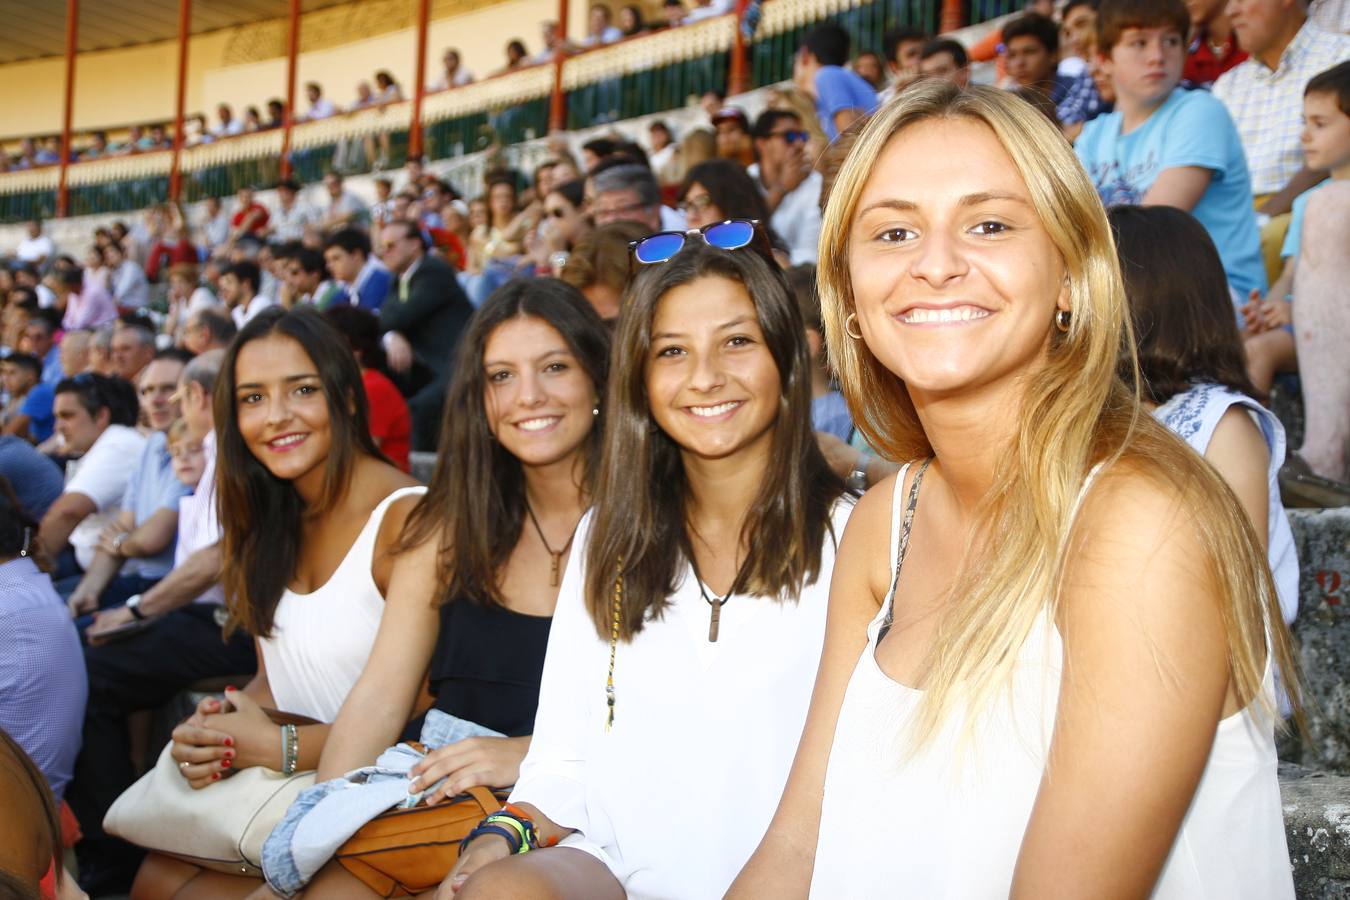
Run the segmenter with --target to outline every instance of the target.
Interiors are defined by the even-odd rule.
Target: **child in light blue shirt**
[[[1189,20],[1182,0],[1155,0],[1145,3],[1104,0],[1099,10],[1098,45],[1103,69],[1111,78],[1117,96],[1115,111],[1086,123],[1074,149],[1107,205],[1169,205],[1188,211],[1205,227],[1218,249],[1236,304],[1241,305],[1254,289],[1264,293],[1267,283],[1260,251],[1259,233],[1251,200],[1251,182],[1238,133],[1224,105],[1205,91],[1188,92],[1178,87],[1186,49],[1184,37]]]

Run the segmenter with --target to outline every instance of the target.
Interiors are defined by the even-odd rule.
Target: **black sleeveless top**
[[[532,735],[551,617],[527,615],[461,597],[444,605],[440,611],[440,631],[429,668],[429,689],[436,699],[434,708],[512,737]],[[415,737],[421,732],[421,716],[405,732]]]

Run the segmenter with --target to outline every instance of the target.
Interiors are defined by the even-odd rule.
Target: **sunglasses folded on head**
[[[749,219],[729,219],[685,232],[673,231],[661,232],[630,242],[629,248],[637,262],[646,265],[663,263],[672,259],[685,247],[688,240],[696,235],[709,245],[724,250],[738,250],[749,246],[754,242],[757,232],[758,221]]]

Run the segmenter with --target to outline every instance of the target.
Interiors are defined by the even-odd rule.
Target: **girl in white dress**
[[[1064,139],[1037,110],[1004,91],[927,82],[912,87],[873,117],[850,152],[830,195],[822,231],[820,283],[828,347],[857,425],[889,458],[915,461],[861,500],[840,550],[821,672],[801,747],[773,825],[729,894],[734,897],[1099,898],[1292,898],[1276,771],[1272,665],[1293,677],[1294,663],[1265,558],[1231,489],[1179,439],[1150,417],[1115,373],[1129,315],[1104,210]]]
[[[546,659],[534,734],[511,800],[515,825],[531,822],[529,847],[563,845],[504,858],[516,848],[498,832],[471,841],[439,893],[461,897],[704,898],[721,896],[758,840],[779,797],[803,723],[824,633],[825,607],[836,542],[852,505],[814,443],[809,415],[811,372],[802,319],[780,271],[748,246],[720,250],[692,232],[659,235],[670,251],[640,272],[619,323],[606,399],[607,426],[593,510],[583,518],[557,603]],[[739,229],[746,241],[763,237],[746,221]],[[707,239],[728,243],[718,230]]]
[[[233,623],[258,639],[258,674],[241,690],[226,688],[224,706],[216,699],[203,700],[194,716],[174,730],[172,754],[192,787],[205,789],[245,767],[315,769],[331,724],[367,662],[383,614],[395,543],[406,518],[424,489],[381,455],[371,438],[360,371],[346,341],[311,308],[277,309],[263,311],[241,330],[225,356],[216,389],[217,479],[224,563],[222,579]],[[210,871],[154,853],[142,865],[131,895],[140,898],[242,898],[262,885],[262,880]],[[291,741],[265,714],[264,707],[300,715],[325,723],[298,726]],[[282,759],[287,745],[293,758]]]

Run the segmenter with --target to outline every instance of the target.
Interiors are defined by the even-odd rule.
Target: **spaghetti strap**
[[[891,520],[889,535],[889,550],[888,559],[896,561],[900,540],[900,528],[903,509],[902,497],[904,480],[911,466],[911,463],[905,463],[897,474],[893,490]],[[893,592],[895,586],[895,574],[893,570],[893,576],[890,588]]]
[[[894,597],[909,542],[910,532],[923,476],[932,461],[930,456],[917,469],[901,519],[900,497],[904,479],[910,464],[906,463],[898,474],[894,491],[890,545],[891,558],[894,562],[893,574],[885,602],[884,616],[878,635],[878,642],[883,638],[893,623],[894,607]]]

